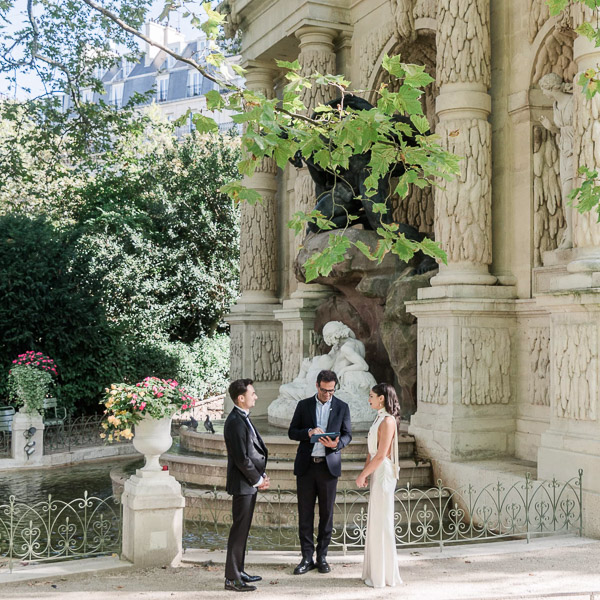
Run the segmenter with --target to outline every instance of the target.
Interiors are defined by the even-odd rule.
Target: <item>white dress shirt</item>
[[[327,426],[330,413],[332,409],[332,397],[324,403],[319,400],[317,395],[315,395],[316,407],[316,415],[317,427],[321,428],[323,432],[327,432]],[[326,449],[324,445],[318,442],[313,445],[313,449],[311,455],[315,457],[326,457]]]

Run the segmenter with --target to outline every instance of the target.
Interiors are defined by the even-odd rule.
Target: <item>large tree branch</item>
[[[33,15],[33,0],[28,0],[27,5],[27,10],[29,21],[30,21],[33,33],[32,48],[32,58],[36,58],[50,65],[58,68],[64,72],[68,77],[69,70],[65,65],[57,61],[39,53],[39,31]]]
[[[93,0],[82,0],[90,7],[99,12],[119,26],[119,27],[151,45],[163,51],[177,60],[191,66],[197,70],[206,78],[222,87],[235,91],[240,91],[238,87],[234,85],[218,79],[207,71],[204,67],[192,58],[185,57],[169,48],[153,40],[129,25],[116,15]]]

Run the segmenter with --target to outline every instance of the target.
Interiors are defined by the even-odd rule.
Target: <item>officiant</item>
[[[320,573],[327,573],[331,570],[327,560],[328,547],[331,540],[333,525],[333,516],[338,479],[341,474],[341,450],[351,442],[351,423],[349,406],[334,395],[339,380],[335,372],[323,369],[317,375],[315,395],[298,402],[288,432],[290,439],[300,442],[298,447],[294,465],[297,487],[299,527],[299,538],[303,560],[294,568],[294,574],[300,575],[317,568]],[[316,551],[316,564],[313,558],[315,552],[314,537],[314,518],[315,506],[317,499],[319,504],[319,520]],[[325,433],[335,433],[335,436],[321,436]]]

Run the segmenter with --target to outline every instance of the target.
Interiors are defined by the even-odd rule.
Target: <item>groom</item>
[[[224,436],[227,452],[227,472],[226,491],[232,495],[232,523],[228,539],[225,572],[225,590],[241,592],[256,590],[256,586],[248,584],[262,580],[261,576],[251,576],[244,571],[244,564],[247,540],[253,516],[258,490],[266,490],[269,486],[269,479],[265,472],[268,455],[267,449],[261,437],[249,419],[249,410],[255,406],[257,398],[252,379],[239,379],[232,382],[229,387],[229,394],[235,406],[225,421]]]
[[[331,569],[326,559],[333,528],[333,516],[338,478],[341,474],[341,450],[351,442],[351,426],[349,406],[334,395],[338,381],[337,375],[331,370],[322,370],[317,376],[315,395],[298,402],[288,432],[289,438],[300,442],[298,448],[294,466],[294,473],[297,478],[297,487],[299,526],[299,537],[302,555],[302,560],[294,570],[294,574],[303,574],[315,568],[321,573],[328,573]],[[318,498],[319,506],[319,521],[316,551],[316,565],[313,559],[313,554],[315,549],[313,536],[315,503]],[[317,443],[311,443],[311,435],[339,431],[338,437],[321,437]]]

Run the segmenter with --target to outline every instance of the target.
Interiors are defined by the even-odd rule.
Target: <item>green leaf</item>
[[[587,38],[588,40],[593,41],[596,35],[596,31],[592,25],[588,22],[584,22],[576,28],[576,32],[581,35]]]
[[[424,238],[422,241],[417,243],[418,248],[425,254],[439,261],[440,260],[445,264],[447,264],[447,256],[445,252],[438,243],[428,238]]]
[[[220,110],[224,108],[226,104],[225,100],[221,94],[216,90],[211,90],[205,94],[207,105],[208,110]]]
[[[424,134],[429,130],[430,126],[427,118],[423,116],[414,114],[410,116],[411,121],[415,126],[419,132],[419,133]]]
[[[386,54],[382,61],[382,67],[392,75],[398,78],[404,77],[405,73],[401,59],[400,55],[390,57]]]
[[[387,205],[384,203],[372,203],[372,209],[374,213],[379,214],[386,214],[388,211]]]
[[[420,100],[422,93],[420,90],[407,85],[402,85],[399,89],[395,96],[395,103],[396,107],[400,112],[404,112],[410,115],[417,114],[422,114],[422,108]]]
[[[401,260],[407,262],[413,257],[415,250],[415,243],[408,240],[401,234],[394,242],[390,252],[397,255]]]
[[[218,132],[218,126],[214,119],[198,113],[197,113],[192,116],[192,121],[197,131],[200,133]]]
[[[546,4],[548,5],[551,16],[556,16],[566,8],[570,0],[546,0]]]
[[[420,65],[408,64],[402,64],[406,73],[404,80],[404,84],[414,87],[424,87],[435,81],[429,74],[425,72],[425,67]]]
[[[375,258],[371,252],[369,247],[363,242],[360,240],[358,240],[354,242],[355,247],[356,247],[370,260],[375,260]]]
[[[239,65],[234,63],[231,63],[230,65],[232,69],[236,74],[240,76],[244,76],[247,72],[248,71]]]
[[[302,68],[298,60],[293,61],[295,62],[290,62],[281,60],[277,60],[275,61],[278,67],[290,70],[291,71],[298,71]]]
[[[347,251],[351,244],[350,240],[342,235],[337,235],[332,233],[329,236],[328,246],[321,252],[313,254],[304,264],[306,281],[309,282],[320,276],[328,276],[334,265],[343,261]]]
[[[188,108],[186,112],[179,117],[173,121],[173,126],[176,127],[180,127],[186,124],[190,114],[191,114],[191,109]]]

